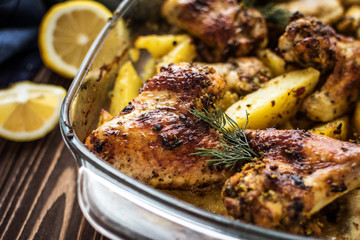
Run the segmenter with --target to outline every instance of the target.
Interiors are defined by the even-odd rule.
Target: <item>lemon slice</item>
[[[61,75],[68,78],[73,78],[92,43],[107,21],[112,14],[106,7],[99,3],[94,1],[70,1],[56,4],[46,13],[41,23],[39,31],[39,47],[41,56],[46,66]],[[119,38],[110,41],[115,42],[119,42]],[[123,26],[116,28],[124,31]],[[124,35],[122,32],[117,35]]]
[[[12,85],[9,89],[0,90],[0,136],[6,139],[16,141],[29,141],[38,139],[44,136],[54,128],[58,122],[60,111],[62,101],[66,93],[65,89],[61,87],[52,85],[32,83],[28,81],[24,81]]]

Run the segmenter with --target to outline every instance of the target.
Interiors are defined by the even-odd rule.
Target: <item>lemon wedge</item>
[[[0,90],[0,136],[6,139],[16,141],[29,141],[38,139],[43,137],[55,127],[58,122],[60,111],[62,101],[66,93],[65,89],[59,86],[44,84],[33,83],[28,81],[24,81],[12,85],[9,89]]]
[[[40,25],[39,34],[39,47],[41,56],[46,66],[57,73],[68,78],[74,78],[79,67],[86,54],[94,40],[112,14],[106,7],[99,3],[94,1],[69,1],[61,3],[55,4],[45,15]],[[111,41],[120,41],[114,39]]]

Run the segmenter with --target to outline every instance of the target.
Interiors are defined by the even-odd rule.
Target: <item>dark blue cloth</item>
[[[64,1],[65,0],[0,0],[0,87],[5,87],[12,83],[23,80],[30,80],[35,75],[42,63],[39,53],[38,46],[38,28],[42,18],[46,11],[54,4]],[[101,2],[111,9],[114,9],[121,0],[101,0]]]
[[[0,86],[6,86],[17,81],[28,80],[32,78],[42,64],[38,49],[37,41],[38,31],[38,27],[46,10],[44,3],[40,0],[0,0]]]

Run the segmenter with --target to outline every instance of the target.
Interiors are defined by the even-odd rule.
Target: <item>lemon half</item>
[[[61,75],[68,78],[73,78],[92,43],[108,19],[112,14],[106,7],[99,3],[94,1],[69,1],[54,5],[45,15],[41,23],[39,31],[39,47],[41,56],[46,66]]]
[[[60,113],[61,104],[66,93],[65,89],[59,86],[44,84],[33,83],[28,81],[24,81],[12,85],[9,89],[0,90],[0,136],[6,139],[16,141],[29,141],[41,138],[53,129],[57,125]]]

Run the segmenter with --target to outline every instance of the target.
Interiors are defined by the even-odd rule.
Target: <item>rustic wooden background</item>
[[[36,141],[24,143],[11,142],[0,138],[0,239],[87,239],[106,239],[89,225],[78,206],[76,187],[77,173],[78,169],[75,160],[62,139],[59,127],[58,126],[44,138]],[[55,74],[43,67],[32,81],[36,82],[49,83],[64,86],[67,90],[72,80],[65,79]]]

